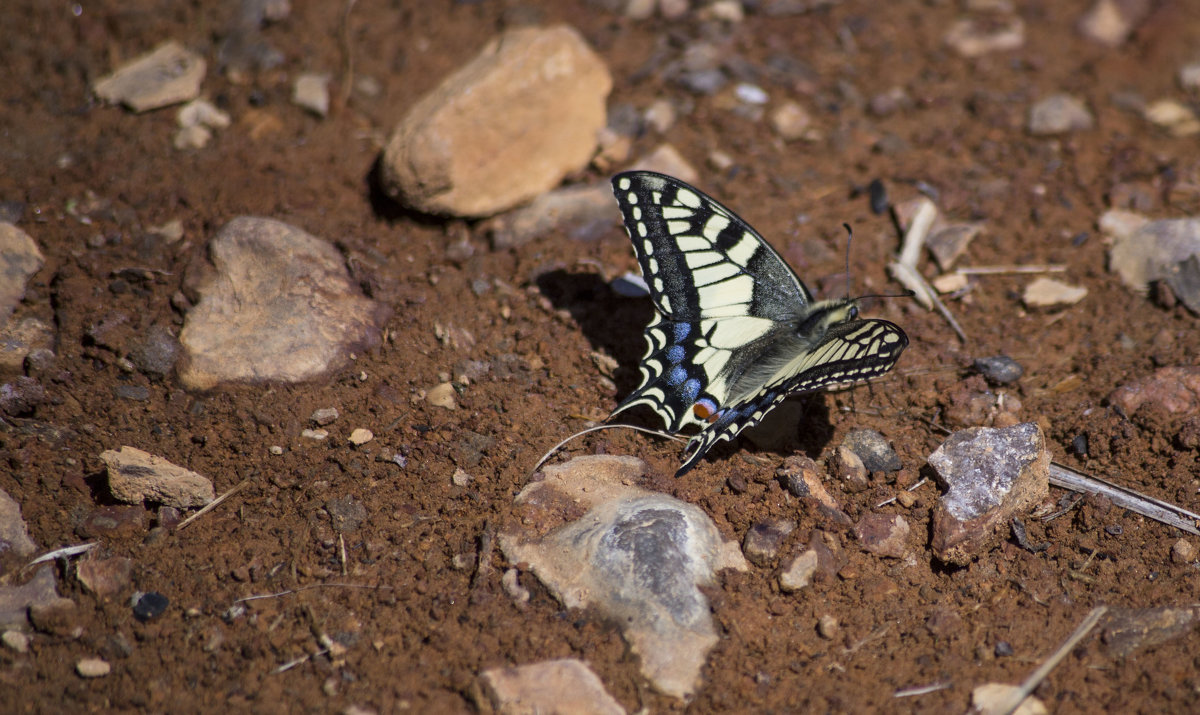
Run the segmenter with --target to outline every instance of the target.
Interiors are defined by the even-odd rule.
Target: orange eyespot
[[[709,400],[705,399],[697,402],[693,405],[693,413],[699,419],[710,423],[715,422],[719,415],[719,412],[714,404]]]

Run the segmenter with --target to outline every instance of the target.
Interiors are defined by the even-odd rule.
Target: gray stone
[[[326,504],[326,509],[336,530],[343,533],[350,533],[356,531],[362,522],[368,518],[368,513],[365,507],[351,495],[347,495],[331,499]]]
[[[551,232],[562,233],[579,240],[590,240],[611,229],[617,224],[619,214],[614,211],[612,193],[607,181],[559,189],[545,193],[535,198],[531,204],[485,222],[482,228],[490,234],[494,248],[503,249],[517,247]]]
[[[1036,423],[1025,423],[1001,429],[980,427],[963,430],[950,436],[927,460],[946,491],[934,511],[932,545],[935,555],[942,561],[958,565],[966,565],[998,539],[1007,528],[1011,518],[1021,515],[1048,495],[1049,456],[1041,430]]]
[[[843,441],[843,445],[858,455],[866,469],[872,472],[892,472],[900,470],[903,466],[902,462],[883,435],[877,431],[866,429],[858,429],[850,432]]]
[[[1122,659],[1137,650],[1180,638],[1193,631],[1200,617],[1200,608],[1190,607],[1121,608],[1110,607],[1101,622],[1101,636],[1111,655]]]
[[[71,602],[63,598],[57,593],[54,574],[56,569],[53,564],[45,564],[38,568],[31,579],[21,585],[0,585],[0,628],[22,628],[28,625],[27,614],[31,606],[53,606],[62,601]]]
[[[26,525],[22,518],[19,504],[4,491],[0,489],[0,559],[12,554],[21,559],[29,556],[36,550],[36,546],[29,536]]]
[[[0,326],[4,326],[25,293],[28,280],[44,266],[44,258],[33,239],[23,230],[9,223],[0,222]]]
[[[499,542],[510,563],[526,563],[569,609],[590,606],[622,626],[626,641],[641,660],[642,672],[660,692],[682,698],[696,691],[707,653],[718,641],[707,600],[697,586],[714,586],[716,572],[727,567],[743,570],[747,567],[736,543],[725,541],[707,515],[696,507],[667,496],[629,486],[645,472],[645,464],[632,457],[593,456],[577,458],[565,464],[544,468],[545,478],[524,488],[516,500],[523,510],[520,531],[500,534]]]
[[[1017,361],[1005,355],[998,355],[989,357],[977,358],[973,362],[974,369],[981,373],[988,381],[997,384],[1008,384],[1016,381],[1023,375],[1024,369]]]
[[[1028,128],[1031,134],[1038,136],[1053,135],[1089,129],[1094,125],[1094,118],[1082,101],[1065,94],[1056,94],[1039,101],[1030,110]]]
[[[180,350],[178,341],[167,327],[160,325],[152,325],[145,334],[134,340],[130,353],[130,359],[141,372],[160,377],[170,373],[179,355]]]

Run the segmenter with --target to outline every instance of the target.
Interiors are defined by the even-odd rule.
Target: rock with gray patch
[[[999,538],[1012,518],[1022,514],[1048,495],[1049,456],[1041,430],[1036,423],[1023,423],[1005,428],[972,428],[953,433],[927,460],[946,490],[934,511],[932,545],[935,555],[944,562],[959,565],[967,565]]]
[[[718,641],[707,600],[698,587],[716,585],[716,572],[728,568],[743,570],[748,567],[736,543],[724,539],[707,515],[697,507],[670,497],[631,486],[645,471],[645,464],[633,457],[591,456],[545,469],[545,478],[526,487],[516,498],[523,511],[522,531],[500,535],[501,548],[512,563],[526,563],[568,608],[592,607],[622,626],[625,640],[641,659],[642,671],[658,691],[685,699],[699,687],[701,671],[708,653]]]
[[[480,674],[481,697],[496,713],[579,713],[583,715],[623,715],[626,711],[605,689],[601,680],[583,661],[572,659],[560,659],[519,666],[489,669]]]

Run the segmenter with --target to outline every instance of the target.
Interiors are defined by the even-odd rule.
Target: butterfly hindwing
[[[674,433],[692,423],[702,428],[689,442],[679,475],[691,468],[711,446],[760,421],[784,396],[881,374],[891,367],[908,341],[901,329],[885,321],[856,319],[857,307],[851,300],[814,302],[810,293],[782,258],[744,221],[706,194],[670,176],[648,172],[625,172],[613,178],[614,190],[656,311],[645,333],[648,349],[641,362],[641,384],[614,410],[613,415],[639,404],[651,407]]]

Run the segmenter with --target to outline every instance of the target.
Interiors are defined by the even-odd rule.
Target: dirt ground
[[[800,521],[783,552],[794,553],[817,527],[841,534],[847,567],[795,595],[780,592],[775,568],[728,574],[709,594],[721,637],[696,698],[684,704],[651,691],[615,627],[585,612],[566,612],[530,573],[520,576],[533,598],[519,606],[500,587],[506,563],[497,550],[479,571],[473,558],[513,516],[512,499],[545,449],[609,411],[634,386],[649,303],[617,297],[605,282],[636,266],[614,202],[612,230],[589,242],[556,233],[511,251],[493,251],[475,223],[410,215],[381,199],[371,180],[383,139],[409,106],[504,27],[532,21],[572,23],[607,62],[615,79],[610,104],[644,109],[660,96],[689,108],[666,135],[637,138],[635,156],[667,139],[701,171],[700,186],[748,219],[823,296],[843,293],[844,221],[856,228],[850,254],[854,293],[899,292],[884,269],[898,242],[888,218],[873,214],[860,187],[880,177],[898,202],[930,186],[950,219],[986,222],[964,262],[970,265],[1065,263],[1063,279],[1089,289],[1082,303],[1054,311],[1025,310],[1019,297],[1030,276],[985,276],[951,306],[969,339],[961,343],[942,319],[906,300],[878,301],[867,312],[903,325],[912,343],[889,379],[859,390],[802,398],[801,451],[821,461],[853,428],[876,428],[893,443],[906,468],[857,494],[829,487],[854,518],[913,482],[945,435],[929,425],[952,418],[954,395],[979,388],[972,358],[1005,353],[1023,363],[1025,376],[1006,391],[1021,402],[1020,419],[1041,422],[1055,460],[1196,510],[1197,452],[1179,443],[1180,416],[1117,413],[1104,400],[1118,386],[1162,366],[1198,364],[1197,317],[1131,293],[1108,271],[1098,215],[1135,197],[1140,211],[1157,218],[1197,214],[1200,159],[1195,137],[1176,139],[1128,109],[1124,97],[1186,97],[1176,82],[1177,68],[1199,59],[1200,3],[1161,0],[1125,46],[1111,50],[1081,39],[1073,25],[1089,2],[1015,2],[1028,32],[1023,48],[967,61],[945,48],[941,36],[964,11],[957,2],[847,2],[804,14],[772,18],[754,12],[732,27],[695,19],[632,21],[593,2],[357,2],[342,35],[343,4],[295,0],[289,17],[261,34],[284,58],[277,70],[232,74],[218,68],[218,48],[236,14],[235,3],[59,3],[19,0],[0,5],[0,200],[24,204],[20,224],[47,257],[18,311],[54,325],[57,358],[46,401],[30,415],[0,422],[0,486],[19,502],[32,537],[42,549],[99,540],[97,556],[133,559],[132,584],[110,599],[92,596],[61,563],[58,588],[77,605],[68,627],[33,631],[28,654],[0,648],[0,710],[37,712],[124,711],[468,711],[479,670],[562,657],[583,657],[630,711],[964,711],[977,684],[1022,681],[1095,606],[1191,606],[1200,587],[1200,570],[1170,557],[1181,532],[1089,498],[1055,520],[1026,519],[1035,554],[1007,541],[962,570],[933,560],[926,535],[938,488],[922,486],[912,507],[878,507],[912,521],[914,560],[883,559],[859,550],[850,533],[787,493],[773,474],[783,456],[737,440],[676,481],[677,443],[615,431],[574,442],[568,452],[634,454],[651,463],[647,485],[703,507],[726,536],[740,541],[753,523],[782,516]],[[242,214],[279,218],[337,243],[375,298],[394,308],[387,341],[340,374],[316,384],[232,387],[198,395],[124,367],[125,346],[156,325],[179,331],[181,281],[217,227]],[[1200,633],[1116,658],[1092,636],[1035,691],[1055,712],[1180,712],[1200,710]],[[202,150],[173,150],[174,110],[138,115],[90,99],[90,81],[170,37],[208,57],[204,93],[235,119]],[[183,530],[162,529],[154,508],[115,506],[106,493],[100,452],[130,444],[211,477],[219,494],[245,482],[239,493]],[[726,42],[732,66],[779,101],[793,98],[812,112],[821,140],[783,144],[764,120],[729,109],[726,94],[699,96],[662,74],[666,63],[699,38]],[[320,120],[290,103],[291,81],[302,70],[333,72],[339,97],[350,47],[354,74],[379,83]],[[1085,99],[1097,126],[1057,138],[1032,138],[1024,129],[1030,105],[1056,91]],[[469,361],[509,355],[520,360],[467,386],[453,412],[414,398]],[[181,219],[186,236],[169,253],[146,251],[145,227]],[[328,505],[352,496],[367,518],[339,541]],[[314,409],[335,406],[341,415],[322,444],[299,437]],[[171,603],[161,616],[141,623],[129,606],[134,591],[161,592]],[[892,113],[872,113],[864,100],[902,86],[913,101]],[[95,680],[77,676],[76,661],[102,656],[113,672]],[[593,350],[616,357],[615,391],[591,359]],[[475,343],[438,341],[435,324],[470,331]],[[88,331],[112,316],[125,316],[100,345]],[[898,700],[895,691],[935,683],[946,688]],[[114,387],[146,387],[146,400],[114,397]],[[355,426],[377,435],[359,448],[345,440]],[[129,282],[120,270],[152,268],[152,279]],[[826,638],[815,625],[828,614],[841,626]],[[239,598],[319,585],[300,592],[240,603]],[[277,673],[278,667],[327,648],[340,647]],[[714,150],[732,157],[733,167],[712,168]],[[1089,438],[1086,458],[1070,448],[1078,434]],[[456,467],[473,477],[466,487],[451,482]],[[501,288],[471,290],[478,278]]]

